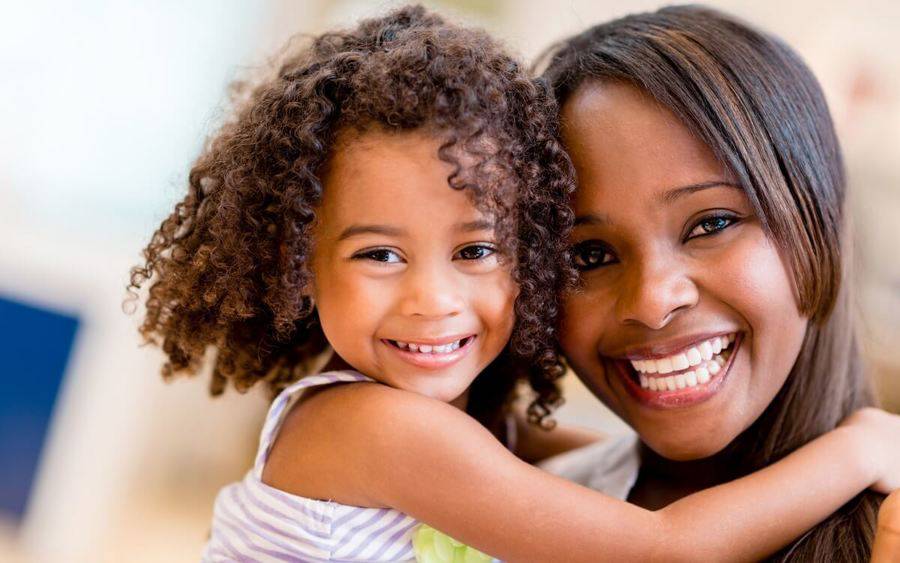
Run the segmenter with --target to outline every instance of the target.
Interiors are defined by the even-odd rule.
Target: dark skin
[[[686,496],[737,477],[735,473],[733,461],[728,459],[727,455],[719,454],[704,459],[685,461],[674,461],[663,457],[641,442],[640,447],[641,465],[640,472],[627,500],[631,503],[652,510],[660,509]]]

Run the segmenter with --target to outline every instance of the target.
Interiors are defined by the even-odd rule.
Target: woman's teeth
[[[459,349],[463,342],[467,340],[468,337],[443,345],[433,345],[409,343],[393,340],[391,342],[401,349],[416,353],[429,354],[446,354]]]
[[[638,360],[631,361],[631,365],[637,372],[641,387],[653,391],[674,391],[707,383],[712,377],[719,373],[725,364],[730,353],[726,352],[735,340],[735,334],[712,338],[683,352],[660,359]],[[674,375],[661,377],[669,372]],[[647,374],[659,374],[652,376]]]

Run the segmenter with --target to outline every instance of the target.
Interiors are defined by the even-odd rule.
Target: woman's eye
[[[487,245],[471,245],[465,247],[458,251],[454,257],[464,260],[480,260],[488,257],[492,255],[496,252],[496,249]]]
[[[730,216],[717,215],[701,219],[693,228],[689,233],[687,239],[714,234],[723,230],[734,224],[738,220],[734,217]]]
[[[370,260],[383,263],[399,263],[403,261],[395,251],[388,249],[375,249],[373,250],[364,251],[353,255],[353,259],[361,259]]]
[[[581,271],[585,271],[590,270],[613,263],[615,258],[606,245],[595,241],[586,241],[576,244],[572,249],[573,260],[576,268]]]

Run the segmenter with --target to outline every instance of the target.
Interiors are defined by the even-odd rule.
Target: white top
[[[593,444],[552,457],[538,464],[540,468],[551,473],[621,500],[626,500],[637,478],[640,466],[639,442],[636,434],[612,435]]]
[[[266,485],[261,478],[270,450],[287,413],[304,390],[314,386],[373,381],[355,371],[336,371],[305,377],[282,391],[270,407],[261,433],[259,447],[254,466],[241,481],[226,486],[219,493],[215,501],[211,535],[203,554],[203,562],[220,561],[387,562],[413,561],[415,557],[412,539],[419,521],[397,510],[357,507],[294,495]]]

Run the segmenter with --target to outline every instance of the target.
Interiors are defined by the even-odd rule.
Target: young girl
[[[556,140],[555,108],[550,91],[534,81],[485,34],[453,26],[419,8],[405,8],[347,31],[321,35],[250,95],[233,120],[216,135],[191,171],[189,193],[155,234],[132,281],[135,288],[150,279],[144,335],[159,340],[169,359],[163,375],[197,370],[208,347],[216,348],[212,393],[220,394],[229,379],[241,391],[262,380],[279,393],[268,413],[255,463],[245,479],[220,491],[204,560],[395,561],[482,561],[490,558],[419,523],[424,522],[480,550],[510,561],[672,560],[727,554],[734,558],[758,558],[775,551],[866,487],[890,490],[900,481],[900,459],[885,446],[900,437],[900,422],[878,411],[859,417],[775,464],[741,480],[696,494],[653,513],[546,474],[513,455],[534,460],[585,441],[569,432],[557,440],[506,424],[513,384],[530,366],[538,397],[529,414],[540,423],[558,398],[551,380],[560,373],[553,345],[557,300],[569,277],[563,245],[571,218],[565,201],[573,181],[569,162]],[[302,377],[324,351],[334,351],[319,374]]]

